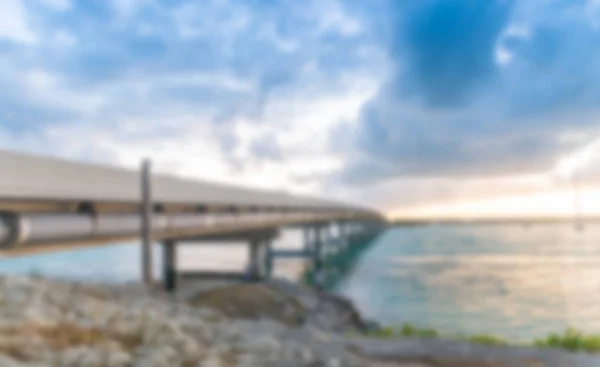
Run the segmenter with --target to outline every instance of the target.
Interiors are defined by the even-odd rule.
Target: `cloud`
[[[458,0],[426,0],[418,2],[398,3],[394,43],[391,47],[391,55],[396,59],[403,59],[407,61],[398,67],[396,80],[391,88],[401,96],[409,96],[414,93],[424,98],[429,105],[440,106],[462,102],[479,85],[488,81],[496,70],[494,50],[498,36],[507,24],[513,1],[484,1],[466,2]]]
[[[597,17],[591,16],[588,2],[540,1],[517,2],[502,0],[477,1],[441,0],[426,1],[397,3],[387,45],[388,57],[392,65],[388,83],[382,85],[377,95],[362,109],[358,131],[351,136],[356,145],[349,145],[347,167],[341,176],[348,182],[366,182],[394,177],[479,177],[485,175],[500,176],[550,172],[561,157],[589,143],[597,136],[599,111],[600,53],[593,45],[600,42]],[[566,141],[563,137],[575,131],[579,139]]]
[[[20,43],[34,43],[36,38],[29,26],[27,17],[21,1],[17,0],[6,0],[1,2],[0,3],[0,40],[7,40]]]
[[[478,184],[500,192],[514,190],[505,177],[535,177],[552,172],[560,158],[591,144],[598,136],[598,56],[599,14],[594,2],[489,0],[485,1],[433,0],[397,2],[392,0],[279,2],[227,0],[165,2],[154,0],[102,1],[31,0],[2,2],[0,9],[6,20],[0,28],[0,147],[137,168],[140,158],[153,156],[157,170],[226,182],[325,195],[356,202],[370,201],[384,208],[423,202],[427,199],[451,199],[470,195]],[[524,187],[539,187],[516,179]]]
[[[36,0],[42,5],[48,7],[52,9],[60,11],[64,11],[70,9],[71,5],[71,0]],[[126,3],[127,1],[126,0],[122,0],[122,2]]]
[[[355,119],[361,106],[377,87],[379,73],[372,65],[381,61],[381,55],[371,51],[374,47],[361,19],[351,14],[341,2],[280,3],[272,6],[244,1],[170,2],[135,0],[125,2],[29,1],[26,15],[37,43],[10,47],[0,65],[0,144],[3,148],[136,168],[143,157],[152,157],[157,171],[259,187],[310,193],[320,192],[329,173],[343,168],[343,159],[330,148],[330,134],[342,124]]]
[[[486,199],[493,193],[492,197],[510,197],[554,190],[561,187],[565,187],[564,183],[559,184],[546,175],[538,174],[515,176],[474,178],[436,178],[432,177],[422,178],[392,178],[376,181],[361,185],[348,185],[341,187],[339,195],[348,198],[357,203],[367,203],[391,215],[409,215],[413,211],[423,207],[434,205],[443,207],[467,201]]]

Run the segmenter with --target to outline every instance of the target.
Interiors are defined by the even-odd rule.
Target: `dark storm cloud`
[[[596,45],[600,44],[600,33],[590,17],[582,2],[548,1],[519,2],[496,0],[463,1],[457,0],[428,0],[416,2],[395,2],[391,41],[388,45],[389,56],[394,65],[390,80],[380,90],[378,95],[364,107],[360,119],[360,132],[355,139],[357,146],[348,168],[343,174],[348,180],[369,180],[393,176],[431,176],[500,175],[544,171],[552,168],[558,157],[592,140],[599,122],[596,117],[600,106],[600,54]],[[572,129],[589,129],[589,138],[566,142],[560,136]]]
[[[399,96],[415,93],[424,98],[429,104],[442,106],[462,102],[474,88],[486,82],[496,71],[494,52],[497,38],[506,25],[512,8],[512,1],[499,1],[477,0],[473,1],[455,0],[424,0],[416,2],[398,2],[395,12],[397,16],[394,29],[395,37],[391,46],[391,57],[401,63],[405,61],[406,67],[399,66],[396,77],[389,89],[399,92]]]

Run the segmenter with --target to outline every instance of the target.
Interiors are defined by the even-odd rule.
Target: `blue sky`
[[[432,201],[542,189],[575,172],[593,183],[598,154],[600,81],[600,2],[595,0],[526,0],[312,1],[216,0],[196,1],[136,0],[3,0],[0,4],[0,148],[135,167],[143,156],[152,156],[157,170],[219,181],[284,190],[315,193],[353,201],[367,200],[385,210]]]

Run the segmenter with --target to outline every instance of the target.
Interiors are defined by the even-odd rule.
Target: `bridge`
[[[274,260],[280,257],[297,257],[311,260],[314,271],[320,269],[325,245],[334,243],[335,251],[344,251],[344,247],[361,239],[372,239],[385,225],[385,218],[372,209],[311,197],[211,183],[152,173],[150,161],[144,161],[138,171],[0,151],[0,255],[12,256],[93,246],[142,239],[142,280],[150,286],[154,284],[151,246],[153,242],[161,242],[163,249],[163,280],[167,290],[174,290],[181,276],[216,276],[208,273],[183,274],[176,269],[177,245],[183,242],[192,243],[243,241],[249,245],[248,276],[254,280],[268,276]],[[300,228],[304,234],[303,250],[292,252],[273,249],[271,244],[281,229],[289,227]]]

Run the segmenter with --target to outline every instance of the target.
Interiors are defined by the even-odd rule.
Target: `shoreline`
[[[398,338],[386,339],[367,337],[370,323],[362,318],[350,300],[327,293],[320,294],[307,287],[282,279],[259,283],[220,283],[201,282],[186,285],[190,291],[173,296],[160,291],[149,293],[137,282],[122,284],[95,282],[71,282],[53,279],[11,276],[0,276],[0,366],[109,366],[113,367],[142,366],[354,366],[427,367],[506,367],[514,366],[559,367],[573,366],[590,367],[600,365],[600,356],[556,350],[483,345],[466,342],[431,338]]]

